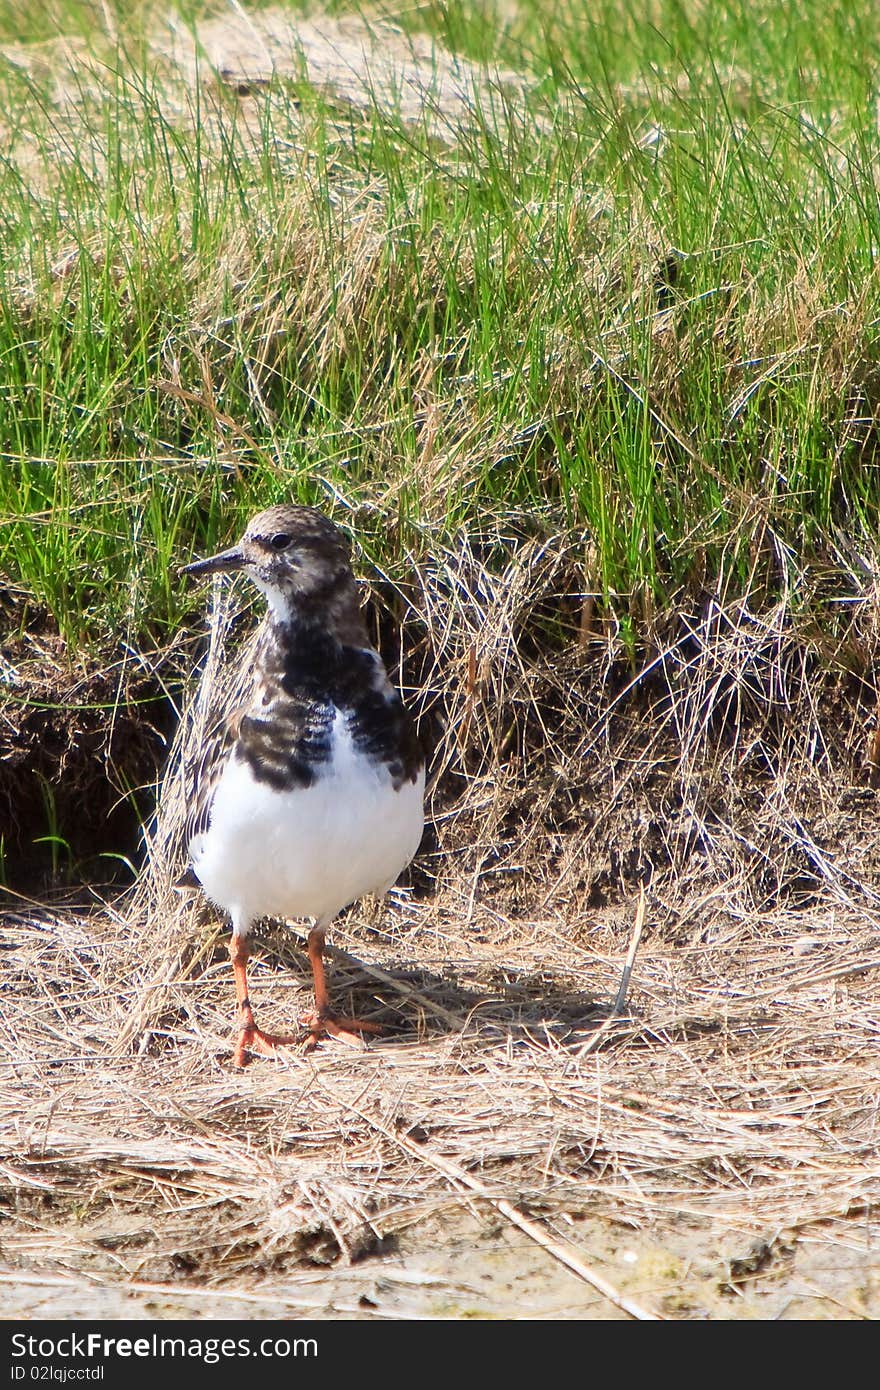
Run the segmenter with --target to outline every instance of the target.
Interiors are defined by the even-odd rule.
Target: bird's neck
[[[359,673],[360,681],[372,679],[379,659],[371,645],[359,610],[355,619],[329,626],[325,619],[295,606],[279,618],[270,607],[256,660],[256,686],[260,693],[261,711],[290,699],[335,699],[350,686],[353,673]]]
[[[355,583],[351,576],[343,576],[341,580],[320,591],[306,595],[266,586],[264,590],[268,603],[267,623],[277,642],[289,648],[313,647],[318,638],[336,646],[371,647]]]

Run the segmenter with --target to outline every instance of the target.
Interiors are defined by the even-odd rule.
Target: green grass
[[[367,555],[392,574],[461,530],[496,533],[509,523],[590,538],[600,601],[633,631],[691,591],[783,593],[834,623],[838,600],[856,595],[877,558],[880,286],[876,13],[867,0],[844,4],[622,4],[545,6],[526,0],[514,11],[461,3],[418,7],[398,20],[463,54],[520,72],[524,89],[478,100],[459,123],[403,120],[387,102],[365,110],[310,89],[295,72],[244,95],[210,77],[191,83],[149,46],[165,11],[131,5],[55,4],[51,20],[79,56],[67,65],[61,43],[47,44],[44,6],[0,4],[0,94],[8,128],[0,170],[0,571],[33,595],[72,643],[164,642],[194,603],[173,567],[196,551],[227,541],[253,508],[287,496],[331,506],[361,534]]]

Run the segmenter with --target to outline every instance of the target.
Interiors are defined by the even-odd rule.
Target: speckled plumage
[[[242,944],[255,920],[265,915],[313,918],[321,931],[341,909],[367,893],[384,892],[396,879],[418,848],[423,822],[424,760],[412,721],[368,638],[343,535],[322,513],[306,507],[278,506],[252,518],[239,545],[186,568],[194,574],[243,569],[266,594],[270,612],[255,658],[251,701],[222,724],[200,760],[188,825],[191,864],[208,897],[232,917],[234,949],[247,953]],[[242,1031],[264,1038],[251,1022]]]

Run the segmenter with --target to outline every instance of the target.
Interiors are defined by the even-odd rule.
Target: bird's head
[[[237,544],[217,554],[184,566],[182,572],[198,576],[226,572],[243,571],[263,592],[275,617],[283,621],[298,610],[334,608],[343,600],[346,607],[356,589],[351,569],[348,543],[339,528],[322,513],[314,508],[295,505],[277,505],[253,516]]]

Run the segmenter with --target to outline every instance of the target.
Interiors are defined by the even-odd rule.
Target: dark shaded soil
[[[0,591],[0,883],[18,893],[34,893],[72,883],[126,881],[142,853],[140,825],[154,807],[156,776],[165,759],[168,739],[178,719],[172,701],[174,674],[170,662],[142,662],[123,649],[102,658],[69,651],[44,612],[24,613],[24,601],[9,588]]]

